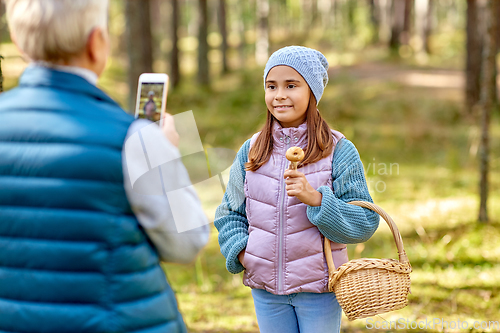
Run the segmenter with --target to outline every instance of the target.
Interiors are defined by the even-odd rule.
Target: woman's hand
[[[165,137],[176,147],[178,147],[179,143],[179,135],[176,130],[173,116],[169,113],[165,113],[165,115],[163,119],[163,122],[162,131]]]
[[[285,181],[287,194],[290,196],[294,196],[302,202],[308,205],[313,206],[321,206],[322,194],[312,187],[306,178],[304,174],[298,171],[294,170],[286,170],[284,174]]]

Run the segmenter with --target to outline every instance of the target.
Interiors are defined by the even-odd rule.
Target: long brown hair
[[[297,165],[299,167],[314,163],[330,155],[333,148],[333,139],[331,130],[326,121],[323,119],[316,106],[316,101],[314,96],[311,91],[308,108],[306,111],[307,135],[307,144],[304,159]],[[272,127],[274,122],[278,121],[268,109],[266,122],[250,150],[248,157],[248,161],[245,165],[245,171],[256,171],[270,159],[273,149]]]

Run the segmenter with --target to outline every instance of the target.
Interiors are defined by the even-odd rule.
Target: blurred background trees
[[[462,117],[474,123],[483,115],[480,150],[481,186],[481,220],[486,220],[487,166],[489,116],[483,118],[487,109],[490,115],[498,106],[497,67],[496,56],[500,47],[500,25],[493,22],[500,17],[500,7],[487,0],[453,1],[449,0],[253,0],[110,0],[110,31],[113,43],[111,68],[119,82],[111,95],[123,102],[126,109],[131,110],[134,104],[138,76],[144,72],[167,72],[170,76],[171,88],[178,89],[182,84],[210,90],[214,88],[214,82],[232,72],[240,73],[263,66],[272,52],[285,45],[299,44],[317,48],[326,54],[332,69],[354,65],[364,58],[431,69],[436,68],[459,70],[464,73]],[[15,60],[18,56],[11,49],[3,51],[10,43],[3,1],[0,7],[0,41],[5,47],[0,49],[6,59],[3,63],[7,89],[12,86],[10,70],[21,66]]]
[[[365,50],[375,46],[388,49],[393,57],[407,59],[412,58],[422,65],[432,65],[434,60],[454,59],[453,67],[462,66],[455,55],[463,54],[466,60],[463,66],[466,76],[466,107],[469,113],[479,100],[482,48],[485,31],[486,0],[452,1],[448,0],[248,0],[111,0],[110,29],[114,41],[119,40],[113,47],[113,57],[126,60],[129,90],[136,91],[134,82],[140,73],[147,71],[166,72],[170,74],[172,86],[178,87],[180,80],[194,78],[201,85],[209,85],[211,77],[265,63],[270,53],[280,47],[291,43],[310,45],[325,50],[341,53]],[[9,39],[2,5],[0,9],[0,41],[6,43]],[[349,62],[339,60],[335,65],[345,65]],[[428,59],[431,53],[436,53],[436,58]],[[495,34],[500,40],[500,28]]]
[[[326,120],[355,144],[363,162],[371,195],[396,221],[404,239],[406,251],[414,269],[409,307],[383,317],[389,320],[430,318],[490,320],[497,316],[500,305],[500,138],[500,114],[498,110],[498,72],[500,41],[500,0],[110,0],[111,59],[98,85],[132,114],[138,78],[141,72],[166,72],[171,77],[167,108],[172,114],[193,110],[204,147],[223,147],[235,150],[263,125],[266,113],[262,78],[263,66],[272,52],[286,45],[303,45],[321,50],[328,59],[330,80],[318,108]],[[195,264],[187,267],[165,265],[178,297],[191,332],[258,332],[249,289],[241,286],[240,279],[227,273],[214,230],[208,247]],[[6,90],[13,88],[27,64],[9,39],[3,4],[0,0],[0,54],[6,58],[1,61],[0,82]],[[394,257],[395,251],[389,230],[382,222],[375,236],[362,247],[349,247],[349,257]],[[214,194],[221,189],[197,189],[207,214],[211,219],[220,200]],[[363,331],[360,323],[343,321],[343,332]]]
[[[196,78],[196,83],[208,87],[211,77],[257,65],[263,66],[272,51],[289,43],[310,44],[324,50],[334,50],[338,52],[358,51],[375,46],[387,48],[395,58],[413,58],[421,65],[431,64],[428,56],[434,52],[439,58],[454,58],[454,67],[461,67],[454,56],[462,52],[466,59],[464,69],[466,74],[465,105],[469,113],[479,100],[480,79],[485,26],[486,2],[479,0],[456,1],[446,0],[378,0],[358,1],[336,0],[251,0],[247,1],[229,0],[177,0],[163,1],[157,0],[125,1],[126,7],[119,6],[120,0],[112,0],[112,16],[126,15],[125,29],[129,62],[135,65],[129,69],[130,80],[129,87],[134,92],[133,79],[146,69],[170,72],[172,85],[177,87],[182,78]],[[116,35],[124,34],[124,26],[110,30]],[[123,49],[115,49],[114,55],[123,57]],[[500,29],[495,35],[500,37]]]

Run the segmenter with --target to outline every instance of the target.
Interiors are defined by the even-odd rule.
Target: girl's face
[[[268,73],[265,86],[265,101],[268,109],[280,123],[282,127],[297,127],[306,120],[306,113],[309,105],[310,93],[311,93],[308,85],[301,75],[294,69],[288,66],[280,65],[272,68]]]

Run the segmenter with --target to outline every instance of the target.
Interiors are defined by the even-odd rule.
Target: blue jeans
[[[341,314],[341,308],[337,301],[334,293],[296,293],[288,295],[275,295],[260,289],[251,289],[259,327],[261,333],[321,333],[340,332]]]

